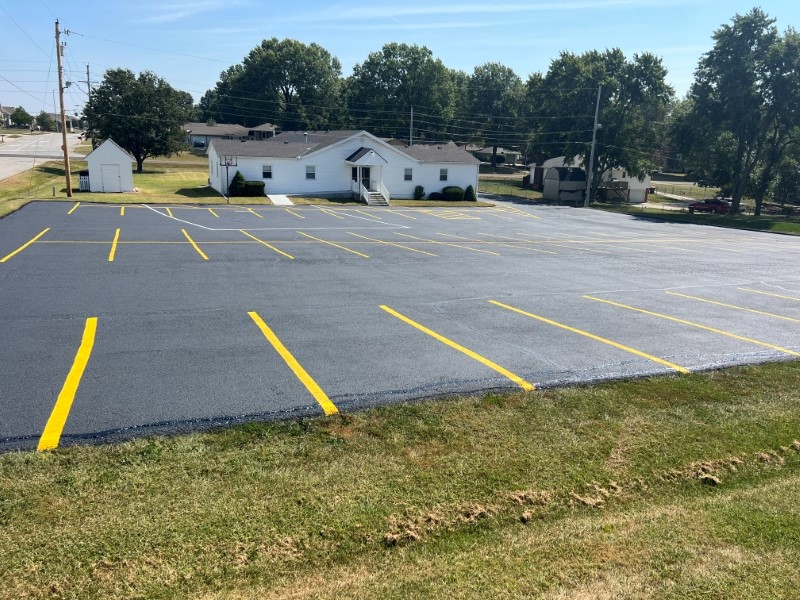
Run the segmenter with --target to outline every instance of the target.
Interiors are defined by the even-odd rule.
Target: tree
[[[52,118],[50,114],[42,110],[39,115],[35,118],[36,123],[41,129],[43,131],[56,131],[57,129],[56,121]]]
[[[448,121],[452,118],[454,101],[453,82],[450,70],[424,46],[390,43],[377,52],[370,53],[364,62],[355,66],[346,84],[347,103],[350,114],[357,127],[367,129],[380,136],[407,138],[410,128],[411,109],[414,108],[415,137],[424,137],[441,140],[447,130]]]
[[[602,86],[599,121],[602,127],[597,134],[596,154],[592,177],[594,184],[589,193],[593,197],[603,173],[612,168],[620,168],[641,179],[656,166],[653,152],[664,132],[663,123],[672,102],[674,91],[665,81],[667,72],[660,59],[650,53],[636,54],[628,61],[620,49],[613,49],[602,52],[592,51],[579,55],[565,52],[552,62],[546,75],[534,74],[528,80],[526,102],[536,109],[529,117],[529,129],[532,133],[534,150],[549,157],[563,152],[569,161],[577,155],[581,165],[587,168],[590,156],[592,131],[598,86]]]
[[[737,213],[744,193],[752,193],[756,200],[756,213],[760,213],[761,203],[783,155],[794,141],[793,132],[800,122],[800,41],[795,31],[789,30],[782,38],[774,25],[775,21],[757,7],[745,15],[735,15],[730,25],[724,25],[713,34],[714,47],[701,57],[690,94],[695,107],[687,119],[688,124],[694,127],[695,133],[691,140],[690,153],[696,162],[707,169],[728,173],[732,198],[732,214]]]
[[[141,173],[144,160],[156,156],[169,156],[184,149],[186,135],[183,127],[192,114],[193,98],[186,92],[176,90],[163,79],[148,71],[141,72],[138,77],[128,69],[113,69],[106,72],[102,83],[93,89],[84,112],[87,125],[87,135],[98,141],[110,138],[131,154],[137,162],[137,172]]]
[[[509,68],[499,63],[487,63],[475,68],[468,82],[469,118],[474,126],[474,137],[484,143],[492,146],[492,167],[497,166],[497,150],[500,145],[513,145],[521,126],[519,119],[522,111],[522,102],[524,95],[524,87],[520,78]]]
[[[208,91],[200,101],[201,119],[212,118],[219,122],[238,123],[252,127],[269,120],[286,130],[332,128],[338,126],[343,116],[343,105],[341,99],[341,63],[325,49],[314,43],[307,45],[295,40],[274,38],[263,41],[248,54],[240,65],[235,65],[222,72],[214,90]]]
[[[28,128],[33,121],[33,117],[21,106],[15,108],[10,117],[11,121],[14,126],[22,128]]]

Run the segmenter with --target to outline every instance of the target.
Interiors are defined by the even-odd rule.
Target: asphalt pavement
[[[794,237],[651,220],[584,209],[498,204],[496,208],[214,207],[158,206],[36,202],[0,221],[0,450],[32,449],[197,429],[234,422],[347,412],[388,403],[494,390],[526,389],[658,374],[676,374],[737,364],[800,359],[800,242]]]

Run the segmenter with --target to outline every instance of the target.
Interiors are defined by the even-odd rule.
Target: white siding
[[[239,157],[237,167],[230,167],[230,179],[238,169],[247,180],[264,180],[266,194],[309,195],[321,195],[350,193],[353,167],[344,160],[360,148],[366,146],[374,149],[389,164],[371,168],[373,180],[379,175],[392,198],[413,198],[414,189],[418,184],[424,187],[426,196],[433,191],[440,192],[444,186],[454,185],[465,188],[472,184],[477,194],[478,178],[478,164],[429,163],[423,164],[388,145],[376,142],[373,138],[363,135],[358,135],[343,143],[300,158]],[[219,176],[210,175],[212,186],[219,191],[224,191],[224,166]],[[272,179],[262,179],[262,167],[265,163],[272,165]],[[212,145],[209,155],[210,174],[212,172],[212,161],[218,163],[218,157]],[[306,179],[306,166],[315,166],[315,180]],[[448,182],[439,181],[440,168],[448,168]],[[413,169],[413,181],[404,181],[405,168]]]
[[[106,140],[87,156],[87,160],[89,171],[90,188],[92,192],[107,192],[112,191],[133,192],[133,170],[131,157],[109,140]],[[106,190],[103,185],[102,170],[104,165],[115,165],[119,170],[119,191],[115,186],[110,190]]]

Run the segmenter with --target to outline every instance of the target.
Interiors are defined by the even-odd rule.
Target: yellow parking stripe
[[[121,206],[120,209],[120,216],[124,216],[125,212],[125,206]]]
[[[79,202],[75,202],[77,203],[68,211],[67,215],[71,215],[79,206],[81,204],[80,200]]]
[[[199,247],[193,239],[188,234],[185,229],[181,229],[182,232],[187,239],[194,248],[201,256],[205,260],[209,260],[207,256]]]
[[[210,208],[207,209],[214,217],[219,218],[219,216],[215,211]]]
[[[339,248],[346,251],[360,256],[368,260],[369,256],[359,252],[332,242],[321,239],[308,234],[301,231],[297,231],[302,235],[313,240],[329,245]]]
[[[681,297],[693,300],[715,305],[770,317],[795,322],[800,323],[800,319],[784,316],[762,311],[751,309],[729,304],[674,292],[666,292],[666,294],[678,297]]]
[[[255,211],[251,208],[247,207],[245,207],[247,210],[259,218],[261,218],[263,219],[264,217]]]
[[[322,208],[319,209],[326,214],[327,214],[336,218],[342,219],[346,218],[340,215],[336,214],[335,213],[335,212],[328,209]]]
[[[587,295],[586,294],[583,298],[619,307],[668,320],[704,330],[721,335],[776,350],[794,356],[800,356],[800,353],[778,346],[738,335],[725,331],[670,316],[623,304]]]
[[[512,241],[519,242],[524,244],[539,243],[528,240],[519,240],[521,239],[500,235],[491,235],[483,233],[478,233],[477,235],[488,237],[495,237]],[[527,246],[512,246],[515,247],[521,247],[536,251],[542,253],[557,255],[558,253],[552,251],[535,248],[530,248]]]
[[[356,212],[366,216],[372,218],[379,220],[383,220],[381,219],[383,218],[373,213],[369,213],[355,208],[354,212]]]
[[[266,242],[254,236],[243,230],[240,230],[240,232],[254,240],[259,243],[284,256],[290,259],[294,260],[294,257],[278,249]]]
[[[472,251],[491,254],[496,256],[500,256],[500,254],[492,251],[486,250],[477,249],[466,246],[459,244],[445,242],[421,238],[414,236],[397,232],[396,231],[396,235],[398,235],[423,242],[455,247],[457,248],[470,250]]]
[[[346,232],[349,234],[369,241],[392,246],[418,253],[419,253],[435,257],[439,255],[428,252],[399,244],[378,239],[372,238],[351,232]]]
[[[508,378],[526,391],[531,391],[535,389],[534,385],[490,360],[431,330],[403,315],[397,312],[385,305],[381,305],[380,308],[395,317],[424,333],[479,362]]]
[[[120,230],[121,229],[117,228],[115,234],[112,244],[108,259],[108,262],[113,262],[114,260],[120,234]]]
[[[38,451],[50,450],[57,448],[81,379],[90,357],[94,342],[98,320],[95,316],[87,319],[80,345],[71,368],[45,427],[38,444]]]
[[[320,405],[326,415],[336,414],[339,412],[337,408],[319,386],[282,343],[276,335],[256,312],[252,311],[248,314],[282,358]]]
[[[305,216],[295,212],[291,209],[286,208],[285,211],[299,218],[303,219],[307,218]]]
[[[488,302],[497,306],[537,320],[571,332],[614,347],[652,361],[682,373],[691,373],[688,369],[660,358],[643,352],[630,347],[576,328],[571,327],[517,308],[492,300]]]
[[[408,219],[416,220],[416,217],[411,216],[407,215],[402,212],[387,209],[387,212],[389,212]]]
[[[795,297],[782,295],[746,288],[737,288],[739,290],[778,298],[791,300],[796,301],[800,301],[800,297]]]
[[[51,228],[46,228],[41,232],[29,241],[11,253],[0,259],[0,263],[4,263],[17,254],[21,252],[29,246],[36,242],[40,238],[48,232]]]
[[[174,218],[170,208],[168,207],[166,207],[166,211],[169,217]]]

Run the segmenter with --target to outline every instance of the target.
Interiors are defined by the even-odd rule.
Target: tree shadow
[[[175,191],[175,195],[182,196],[188,198],[218,198],[222,196],[214,189],[208,186],[201,186],[199,187],[193,187],[181,188]]]

